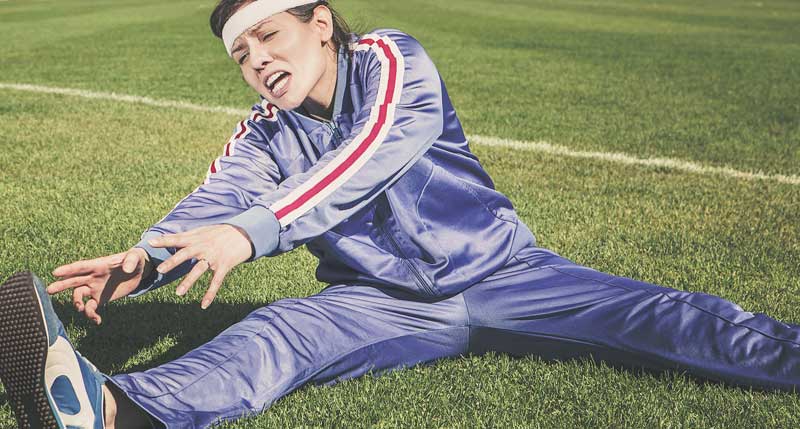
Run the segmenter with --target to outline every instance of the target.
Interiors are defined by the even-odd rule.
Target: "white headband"
[[[238,37],[248,29],[262,20],[279,13],[295,7],[316,2],[316,0],[256,0],[235,12],[227,21],[223,27],[222,34],[222,38],[228,54],[230,56],[234,41]]]

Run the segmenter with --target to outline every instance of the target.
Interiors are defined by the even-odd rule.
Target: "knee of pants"
[[[618,277],[572,263],[559,257],[548,259],[555,264],[528,265],[509,272],[504,275],[496,275],[469,289],[464,293],[470,314],[470,325],[477,327],[514,330],[519,329],[529,329],[534,326],[540,325],[547,320],[562,320],[569,324],[569,317],[588,310],[612,299],[625,297],[626,301],[630,302],[661,294],[686,294],[682,292],[623,277]]]

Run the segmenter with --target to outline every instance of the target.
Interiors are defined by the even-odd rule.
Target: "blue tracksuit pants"
[[[219,420],[235,419],[247,412],[259,412],[281,397],[307,383],[326,383],[367,373],[429,362],[437,359],[493,350],[518,355],[532,354],[559,359],[590,355],[612,363],[657,369],[678,369],[701,377],[745,386],[800,391],[800,326],[782,323],[763,315],[746,312],[731,302],[706,294],[684,292],[606,274],[577,265],[545,249],[529,248],[492,276],[457,295],[440,300],[425,300],[405,292],[364,285],[332,285],[312,297],[282,300],[256,310],[212,340],[180,358],[143,372],[115,375],[109,379],[138,404],[168,427],[205,427]]]

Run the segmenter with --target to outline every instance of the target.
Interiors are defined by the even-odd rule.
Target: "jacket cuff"
[[[163,235],[162,233],[154,231],[147,231],[141,236],[141,240],[133,247],[143,248],[148,254],[151,261],[154,265],[154,270],[157,265],[155,264],[162,262],[167,259],[172,255],[167,248],[155,248],[149,245],[148,240],[159,237]]]
[[[254,260],[272,253],[277,249],[279,242],[280,224],[275,215],[271,210],[259,205],[255,205],[242,213],[222,223],[238,227],[246,233],[251,243],[253,254],[250,260]]]

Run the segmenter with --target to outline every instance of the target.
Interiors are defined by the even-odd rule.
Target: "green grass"
[[[793,2],[668,2],[423,1],[381,2],[341,0],[333,4],[363,27],[399,27],[419,38],[437,63],[468,133],[527,140],[544,140],[582,150],[619,151],[642,157],[669,156],[710,165],[800,175],[800,4]],[[605,271],[681,289],[712,293],[790,323],[800,323],[800,187],[761,181],[747,181],[477,146],[473,148],[502,191],[509,195],[542,244],[577,262]],[[25,268],[46,276],[58,264],[124,250],[200,181],[238,119],[232,116],[0,90],[0,278]],[[697,382],[679,374],[636,374],[585,361],[556,363],[491,355],[450,360],[377,378],[367,377],[324,388],[305,388],[279,401],[265,414],[237,422],[228,427],[466,427],[800,427],[800,395],[756,392]],[[105,91],[244,108],[255,101],[205,24],[212,3],[137,1],[11,1],[0,3],[0,82],[17,82]],[[106,372],[137,371],[172,360],[209,339],[256,308],[282,297],[311,295],[323,286],[313,280],[313,258],[303,250],[241,267],[230,275],[216,302],[205,313],[199,309],[200,288],[179,299],[170,287],[107,307],[101,327],[93,327],[69,309],[67,297],[59,296],[57,309],[80,350]],[[14,425],[4,394],[0,391],[0,428]]]

